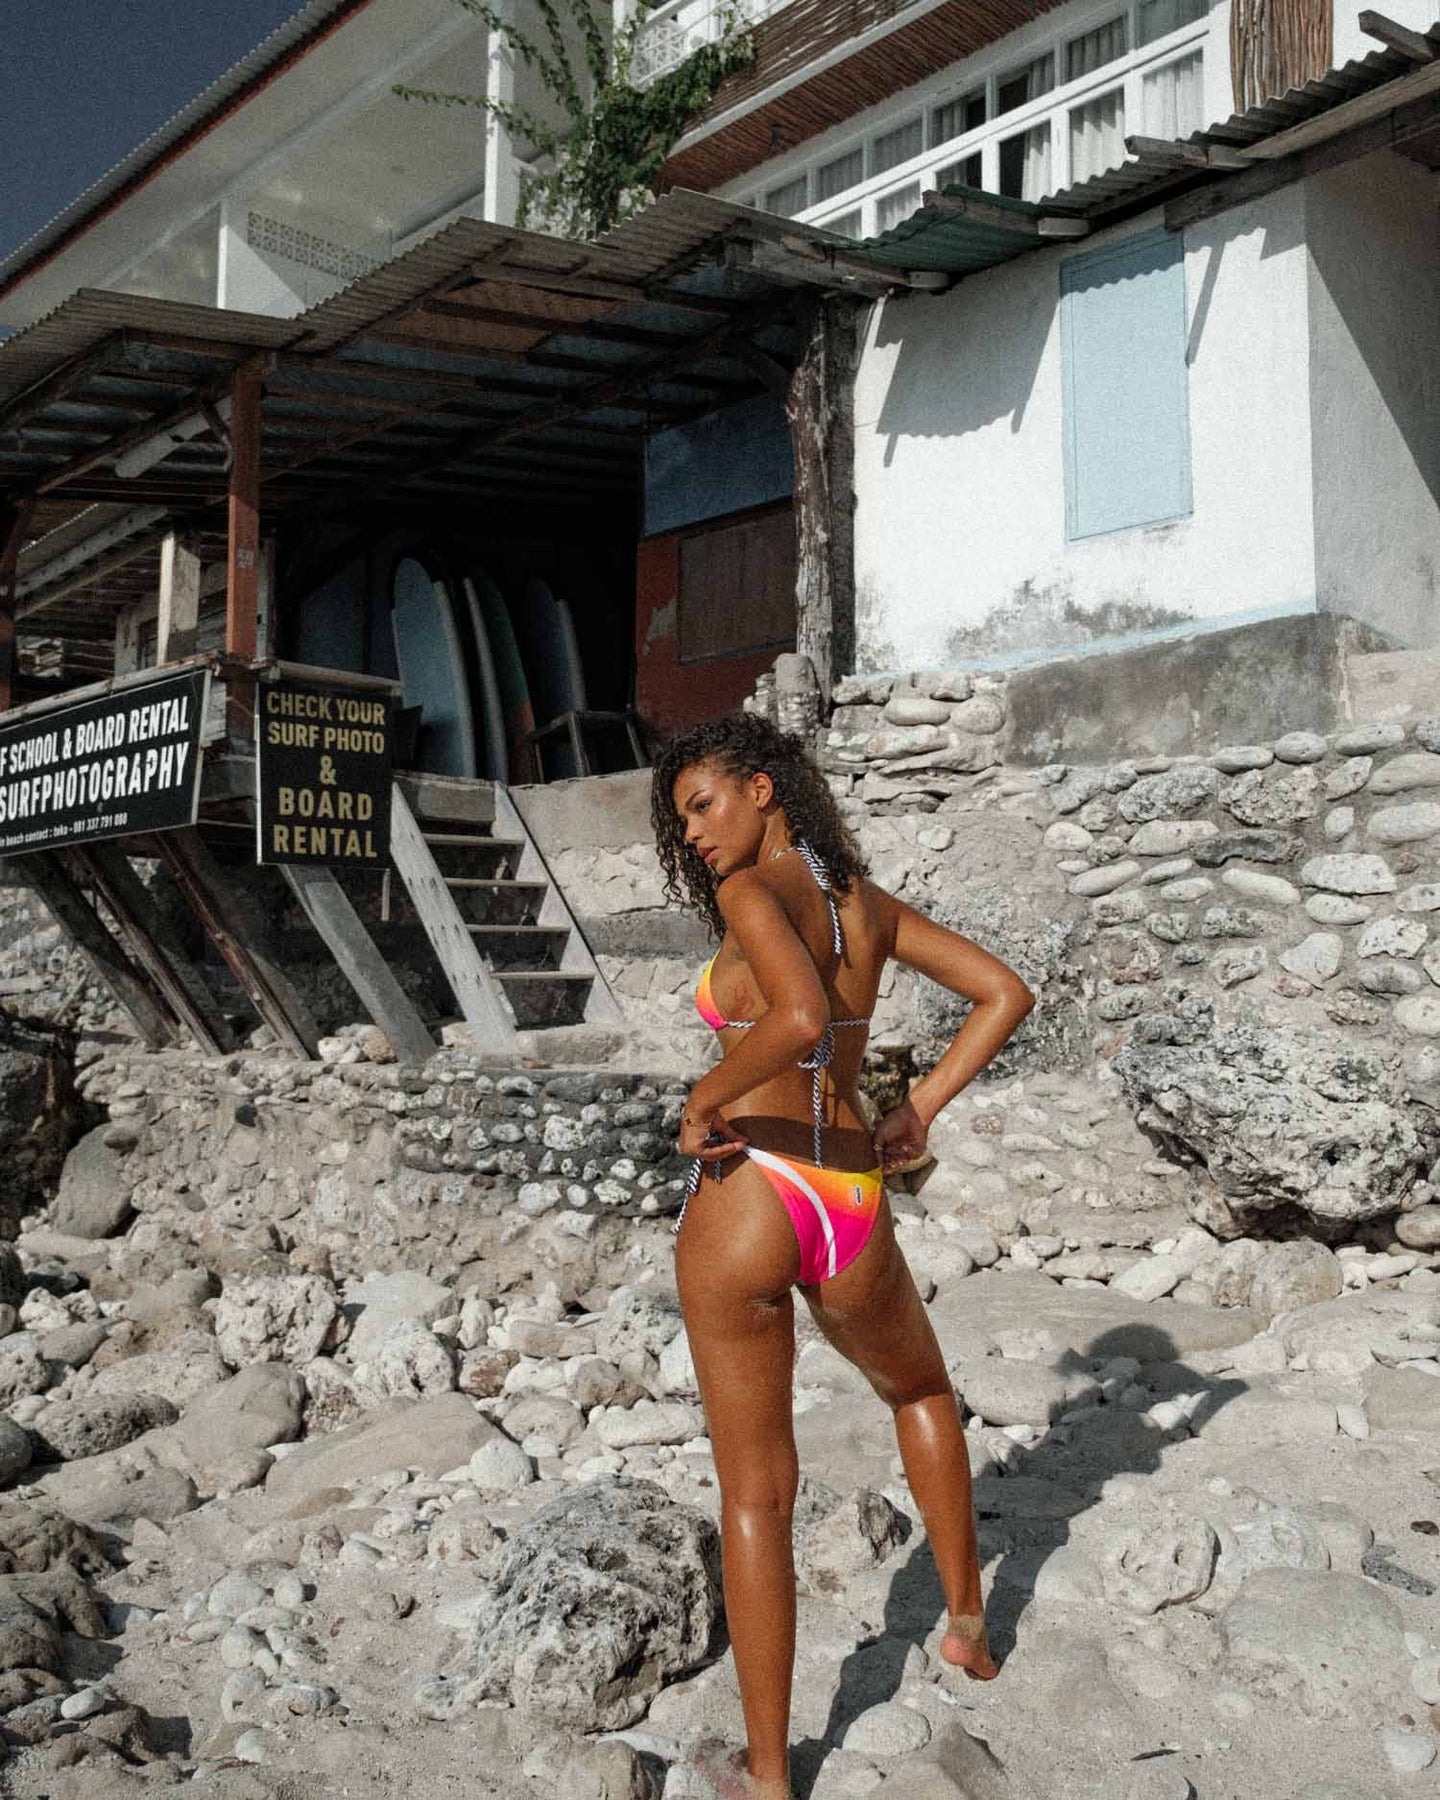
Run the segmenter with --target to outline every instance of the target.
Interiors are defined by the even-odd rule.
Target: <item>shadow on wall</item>
[[[959,437],[1009,418],[1012,435],[1019,433],[1058,310],[1058,261],[1037,258],[1031,268],[1017,269],[1011,264],[968,279],[950,296],[894,299],[884,303],[873,343],[876,351],[899,346],[875,429],[884,440],[887,467],[901,437]]]

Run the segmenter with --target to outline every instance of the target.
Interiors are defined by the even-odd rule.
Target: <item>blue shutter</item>
[[[1158,229],[1098,252],[1069,258],[1061,267],[1061,311],[1067,535],[1071,540],[1176,519],[1192,511],[1186,351],[1187,328],[1181,235]]]

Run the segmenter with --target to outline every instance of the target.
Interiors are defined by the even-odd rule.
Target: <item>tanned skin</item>
[[[706,760],[681,771],[671,795],[689,842],[713,869],[726,934],[712,972],[712,991],[724,1016],[760,1021],[751,1028],[721,1032],[723,1058],[691,1089],[678,1148],[720,1166],[722,1179],[701,1181],[676,1244],[677,1284],[713,1447],[721,1495],[725,1600],[748,1744],[738,1755],[708,1744],[698,1760],[723,1800],[790,1800],[788,1738],[796,1611],[791,1529],[799,1470],[792,1426],[795,1287],[827,1340],[863,1372],[893,1414],[905,1474],[923,1517],[950,1615],[940,1655],[978,1680],[998,1673],[986,1637],[968,1459],[959,1410],[937,1340],[896,1239],[887,1202],[862,1253],[834,1278],[812,1286],[799,1285],[799,1252],[790,1218],[762,1171],[736,1150],[747,1142],[783,1155],[813,1160],[811,1077],[795,1065],[813,1049],[829,1018],[871,1015],[885,964],[893,958],[974,1004],[945,1055],[871,1134],[856,1091],[866,1034],[839,1030],[828,1076],[823,1158],[828,1167],[894,1169],[921,1156],[933,1118],[1000,1051],[1035,1002],[1023,980],[1004,963],[865,880],[838,897],[845,950],[836,958],[825,897],[797,854],[768,773],[739,777]]]

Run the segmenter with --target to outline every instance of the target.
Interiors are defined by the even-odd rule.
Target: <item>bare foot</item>
[[[746,1767],[746,1754],[744,1750],[733,1751],[717,1739],[701,1742],[695,1754],[695,1768],[710,1784],[719,1800],[794,1800],[788,1781],[762,1781],[750,1775]]]
[[[941,1656],[945,1662],[963,1669],[971,1679],[991,1681],[999,1674],[999,1667],[989,1649],[983,1614],[951,1616],[940,1650]]]

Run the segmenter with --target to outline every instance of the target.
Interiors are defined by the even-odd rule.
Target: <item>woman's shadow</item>
[[[1033,1598],[1035,1574],[1041,1562],[1069,1542],[1071,1520],[1094,1502],[1104,1481],[1119,1473],[1154,1474],[1169,1436],[1145,1424],[1137,1410],[1111,1403],[1071,1423],[1055,1423],[1009,1475],[979,1478],[975,1484],[982,1566],[997,1563],[986,1615],[992,1649],[1001,1660],[1014,1650],[1018,1624]],[[809,1795],[825,1760],[858,1716],[899,1693],[911,1646],[923,1646],[946,1611],[943,1591],[925,1534],[917,1533],[912,1551],[894,1573],[886,1598],[882,1633],[860,1644],[844,1661],[823,1734],[797,1742],[791,1751],[792,1780],[800,1800]],[[1204,1396],[1189,1418],[1195,1432],[1246,1388],[1244,1381],[1206,1376],[1184,1364],[1167,1332],[1141,1323],[1100,1333],[1084,1356],[1069,1352],[1055,1365],[1061,1373],[1090,1375],[1099,1366],[1125,1356],[1142,1364],[1136,1381],[1158,1400],[1199,1392]],[[1006,1482],[1020,1475],[1055,1485],[1058,1517],[1036,1516],[1036,1507],[1015,1512],[1004,1505]],[[1066,1505],[1066,1495],[1081,1499],[1081,1505]]]

